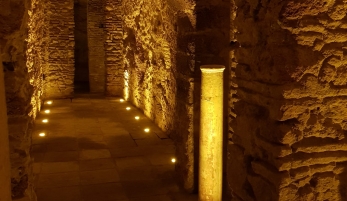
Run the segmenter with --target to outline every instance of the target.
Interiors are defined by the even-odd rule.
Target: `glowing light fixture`
[[[139,116],[135,116],[135,119],[138,120],[141,118]]]
[[[150,129],[149,128],[145,128],[144,130],[146,133],[150,132]]]
[[[39,136],[41,137],[45,137],[47,135],[44,133],[40,133]]]
[[[42,122],[44,123],[48,123],[48,119],[43,119]]]
[[[121,102],[122,102],[126,101],[123,99],[118,100]]]
[[[44,112],[47,114],[51,113],[50,112],[50,110],[45,110]]]
[[[176,159],[174,158],[172,158],[171,161],[172,163],[176,163]]]
[[[129,107],[127,107],[126,110],[128,110],[128,111],[132,109]]]
[[[201,67],[202,76],[201,79],[201,94],[200,137],[199,170],[199,201],[217,201],[222,200],[222,178],[223,172],[222,168],[223,150],[223,72],[225,68],[224,66],[216,65],[206,65]]]
[[[50,101],[45,102],[49,105],[50,105],[54,102]]]

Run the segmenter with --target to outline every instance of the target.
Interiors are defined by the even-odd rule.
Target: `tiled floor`
[[[36,125],[32,140],[32,155],[34,162],[34,167],[36,190],[38,201],[175,201],[196,201],[198,196],[186,194],[180,191],[175,182],[174,165],[170,160],[174,158],[175,148],[170,139],[136,108],[125,102],[120,102],[119,98],[110,99],[88,95],[82,95],[78,98],[63,100],[54,100],[52,105],[45,104],[36,121]],[[145,127],[151,129],[148,133],[144,131]],[[48,119],[48,123],[43,123],[42,119]],[[44,113],[47,109],[51,110],[49,114]],[[135,120],[135,116],[140,116],[139,120]],[[44,137],[40,137],[40,133],[45,133]],[[130,106],[130,110],[125,109]]]

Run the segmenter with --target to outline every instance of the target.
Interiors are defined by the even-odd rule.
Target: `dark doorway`
[[[89,71],[88,64],[89,66],[88,59],[88,50],[87,27],[87,0],[75,0],[74,9],[75,31],[75,75],[74,79],[75,93],[82,93],[89,92]]]

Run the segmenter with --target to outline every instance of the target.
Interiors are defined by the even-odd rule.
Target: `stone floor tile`
[[[37,145],[32,145],[31,148],[31,153],[45,153],[47,149],[46,146],[46,144],[35,144]]]
[[[106,136],[104,137],[106,144],[109,149],[119,148],[120,147],[136,147],[136,145],[134,141],[130,136],[131,135],[124,135],[120,136]]]
[[[176,149],[174,145],[157,145],[155,146],[147,147],[147,151],[148,149],[151,153],[156,154],[154,153],[168,154],[172,154],[174,155],[176,151]]]
[[[173,164],[169,164],[171,165],[164,165],[152,166],[153,173],[155,177],[155,179],[161,180],[164,179],[168,179],[175,180],[176,177],[175,172],[175,165]]]
[[[73,161],[71,162],[46,162],[42,163],[41,172],[42,173],[44,174],[49,173],[55,173],[72,172],[78,172],[79,170],[79,166],[77,161]]]
[[[108,125],[110,124],[105,125],[105,123],[101,123],[101,125],[100,123],[101,129],[104,135],[109,136],[120,136],[124,135],[128,136],[129,135],[129,131],[128,131],[124,128],[123,127]]]
[[[116,164],[119,169],[122,169],[130,167],[145,166],[150,166],[149,160],[146,158],[142,156],[134,156],[136,157],[131,157],[115,158],[115,160]]]
[[[172,159],[176,157],[175,156],[174,154],[161,154],[158,153],[149,155],[145,156],[147,157],[152,165],[167,165],[172,164]]]
[[[130,181],[122,182],[122,185],[126,193],[129,198],[136,197],[140,197],[156,195],[162,195],[168,193],[168,191],[164,188],[161,185],[160,181],[154,180],[139,180],[135,181]]]
[[[33,163],[32,162],[33,174],[40,174],[41,172],[42,163],[38,162],[40,163],[35,163],[37,162]]]
[[[153,152],[149,152],[149,149],[147,149],[144,147],[115,147],[117,148],[110,149],[111,156],[114,157],[125,157],[138,156],[142,156],[147,154],[151,154]]]
[[[80,190],[78,186],[73,186],[69,187],[53,188],[37,189],[36,193],[39,201],[83,201],[82,199]]]
[[[82,135],[84,134],[78,136],[78,142],[81,143],[98,142],[96,143],[103,142],[104,142],[104,136],[102,135]]]
[[[155,174],[151,166],[141,166],[139,167],[129,167],[119,170],[119,173],[121,182],[130,181],[141,181],[154,180],[155,178]]]
[[[75,142],[63,143],[54,143],[46,144],[46,146],[47,152],[54,152],[71,151],[77,151],[78,149],[78,143],[76,140]]]
[[[149,196],[137,197],[130,198],[130,201],[172,201],[172,199],[167,195],[157,195],[153,196]]]
[[[107,169],[111,169],[116,167],[114,160],[110,158],[104,158],[106,159],[101,159],[87,160],[83,160],[79,161],[79,167],[80,171],[85,171],[98,170]]]
[[[175,155],[175,147],[172,141],[154,123],[144,116],[142,112],[127,102],[121,103],[118,98],[104,98],[99,95],[94,96],[90,94],[76,94],[75,98],[71,100],[54,101],[54,104],[43,108],[52,110],[50,114],[45,114],[42,110],[37,121],[33,135],[33,145],[30,156],[34,159],[34,173],[37,190],[38,201],[144,201],[148,200],[155,201],[196,201],[197,196],[180,193],[175,180],[174,166],[171,162],[171,158]],[[47,117],[50,123],[44,124],[39,121]],[[47,137],[40,137],[38,133],[45,131]],[[151,128],[149,133],[143,132],[146,127]],[[135,120],[134,116],[141,116],[139,121]],[[125,110],[127,106],[131,107],[130,111]]]
[[[127,197],[125,193],[121,184],[119,183],[105,183],[107,184],[90,185],[82,186],[80,187],[82,196],[84,199],[84,201],[126,201]]]
[[[107,143],[101,142],[82,142],[78,144],[80,150],[84,149],[89,150],[102,149],[106,149],[108,148],[106,144]]]
[[[162,142],[161,142],[160,138],[156,137],[150,137],[152,138],[147,138],[135,140],[135,141],[138,147],[139,146],[154,146],[161,145]]]
[[[78,151],[68,151],[64,152],[48,152],[46,153],[44,158],[44,162],[62,162],[73,161],[77,161],[78,159]]]
[[[78,172],[69,172],[67,173],[46,174],[40,174],[39,177],[38,181],[37,188],[41,188],[60,187],[71,186],[75,186],[79,185],[80,180]]]
[[[73,136],[69,137],[57,137],[51,136],[49,139],[47,136],[47,142],[45,143],[50,144],[57,144],[76,145],[77,141],[78,140],[74,137]]]
[[[180,192],[178,193],[170,193],[169,192],[168,197],[170,197],[172,201],[198,201],[198,195],[196,194],[191,194]]]
[[[88,160],[104,158],[110,158],[111,156],[111,155],[108,149],[98,149],[96,150],[80,150],[79,155],[79,159],[82,160]]]
[[[32,162],[33,162],[37,163],[45,161],[45,153],[31,153],[31,158]]]
[[[95,184],[106,183],[119,182],[120,180],[119,175],[116,169],[109,169],[105,170],[100,170],[88,171],[80,172],[80,180],[81,180],[80,184],[83,185]]]

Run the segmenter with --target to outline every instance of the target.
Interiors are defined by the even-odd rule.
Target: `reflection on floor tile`
[[[175,201],[197,201],[197,195],[188,195],[179,191],[175,180],[174,165],[170,160],[174,157],[175,147],[172,141],[154,124],[138,110],[127,102],[121,103],[118,98],[105,98],[86,94],[81,97],[67,100],[54,100],[52,105],[44,105],[43,109],[51,109],[51,114],[41,113],[37,119],[37,124],[32,137],[33,143],[31,155],[33,159],[33,171],[36,176],[35,183],[38,201]],[[46,125],[39,122],[44,118],[50,119]],[[145,132],[144,128],[150,128],[150,132]],[[38,134],[45,132],[44,138]],[[130,111],[125,110],[127,106],[131,107]],[[135,116],[140,116],[139,120],[135,120]]]

